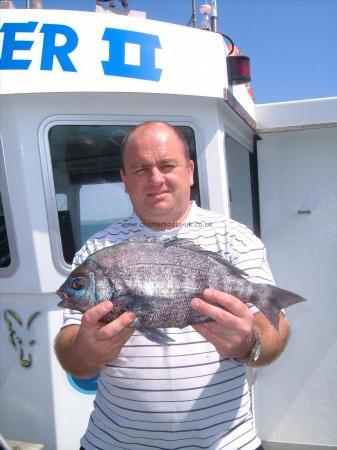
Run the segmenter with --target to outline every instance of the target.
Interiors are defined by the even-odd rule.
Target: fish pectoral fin
[[[121,296],[116,299],[116,303],[123,305],[124,309],[145,314],[154,312],[158,307],[158,305],[162,306],[164,305],[168,305],[172,303],[172,299],[168,297],[162,297],[156,296],[152,297],[148,297],[135,294],[130,294],[126,296]]]
[[[174,340],[165,333],[158,329],[150,329],[138,328],[138,331],[148,339],[151,341],[156,343],[162,346],[166,346],[171,342],[175,342]]]
[[[155,308],[155,305],[153,300],[143,296],[132,294],[125,296],[121,296],[116,299],[116,303],[123,306],[125,310],[144,313],[144,314],[153,312]]]

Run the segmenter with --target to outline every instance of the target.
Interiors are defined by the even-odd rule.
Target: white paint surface
[[[1,16],[2,22],[17,23],[38,22],[34,32],[28,33],[16,32],[16,40],[32,42],[30,50],[15,50],[13,56],[15,60],[25,59],[32,60],[27,70],[1,70],[0,94],[45,92],[132,92],[165,93],[214,97],[223,98],[224,89],[228,86],[227,80],[226,57],[223,39],[219,34],[206,32],[202,30],[128,16],[113,14],[96,14],[91,12],[69,11],[33,10],[2,10]],[[160,80],[154,81],[143,79],[109,75],[104,72],[102,62],[109,60],[114,50],[109,48],[110,42],[103,39],[105,29],[115,29],[148,34],[158,37],[159,47],[155,49],[155,67],[162,70]],[[54,24],[68,27],[78,36],[78,45],[68,55],[76,71],[67,71],[62,68],[58,59],[54,57],[52,70],[41,70],[41,57],[43,53],[44,33],[40,31],[44,24]],[[124,65],[140,66],[140,45],[131,42],[125,45]],[[56,34],[56,46],[63,46],[64,35]],[[3,50],[0,40],[0,55]]]
[[[259,161],[262,237],[268,249],[269,259],[279,286],[295,291],[307,298],[307,302],[290,307],[286,312],[293,330],[288,347],[280,359],[268,367],[260,369],[255,390],[257,423],[263,439],[278,442],[292,442],[304,444],[337,445],[337,267],[337,127],[278,133],[263,134],[258,153]],[[298,214],[299,210],[308,210],[311,214]]]
[[[8,341],[8,332],[2,318],[0,322],[0,415],[1,429],[11,438],[43,443],[46,450],[69,450],[79,448],[79,439],[83,434],[92,408],[93,396],[79,393],[72,388],[54,355],[53,342],[62,322],[62,312],[57,308],[58,298],[52,294],[64,280],[65,276],[55,265],[56,247],[52,245],[52,239],[57,233],[56,199],[54,216],[47,213],[46,203],[53,193],[44,185],[43,175],[46,176],[45,148],[48,144],[47,134],[50,124],[70,123],[133,124],[154,118],[170,121],[176,124],[191,126],[195,131],[198,160],[200,191],[203,206],[227,214],[227,189],[223,145],[224,139],[223,124],[226,119],[224,112],[215,99],[164,95],[122,94],[76,94],[56,94],[5,95],[1,104],[1,130],[5,154],[8,186],[19,258],[18,268],[10,277],[0,278],[0,318],[6,309],[11,308],[20,315],[41,311],[41,316],[36,321],[36,346],[34,350],[34,366],[24,369],[19,365],[18,356]],[[85,113],[82,105],[86,105]]]

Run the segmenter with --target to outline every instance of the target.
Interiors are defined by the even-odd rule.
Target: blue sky
[[[252,84],[256,102],[262,103],[337,96],[337,0],[218,0],[219,31],[229,35],[245,54],[251,58]],[[148,18],[186,25],[191,15],[191,0],[129,0],[130,9],[146,11]],[[70,9],[81,9],[94,10],[95,0],[44,0],[45,8]],[[16,7],[24,7],[27,0],[13,0]],[[196,0],[197,12],[201,3],[207,3],[207,0]],[[201,15],[199,12],[197,16],[199,27],[201,22]]]

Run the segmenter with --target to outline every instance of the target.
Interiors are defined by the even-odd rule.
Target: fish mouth
[[[61,299],[61,301],[56,305],[59,307],[66,308],[70,306],[68,296],[66,292],[62,292],[59,290],[57,290],[56,293]]]
[[[56,293],[61,299],[61,301],[56,305],[59,307],[67,309],[73,309],[82,312],[88,311],[86,310],[90,308],[90,305],[82,305],[74,300],[74,298],[69,294],[65,291],[57,290]]]

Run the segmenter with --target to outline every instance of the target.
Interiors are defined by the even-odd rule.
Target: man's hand
[[[191,303],[192,307],[199,312],[211,318],[215,321],[192,326],[206,339],[214,345],[219,354],[223,357],[235,358],[244,361],[248,361],[250,351],[254,344],[255,340],[254,327],[256,328],[260,336],[262,344],[262,351],[256,365],[261,365],[269,363],[278,357],[287,344],[289,333],[288,323],[283,313],[280,313],[279,326],[278,331],[273,327],[264,315],[260,312],[253,314],[244,303],[237,298],[214,289],[206,289],[203,293],[203,297],[212,304],[209,304],[198,298],[194,298]]]
[[[132,334],[134,330],[128,327],[132,322],[136,315],[131,312],[125,312],[115,320],[107,324],[100,322],[100,319],[113,309],[113,304],[109,301],[105,301],[88,310],[83,316],[81,326],[70,326],[60,331],[55,341],[55,350],[62,367],[67,371],[78,377],[88,377],[98,374],[105,363],[112,361],[117,357],[124,345]]]
[[[210,304],[200,299],[194,298],[191,304],[194,309],[214,320],[213,322],[192,325],[203,337],[213,344],[220,355],[232,358],[240,358],[248,354],[255,341],[254,328],[254,316],[246,306],[238,299],[230,295],[214,289],[206,289],[203,293],[203,297],[212,304]]]

